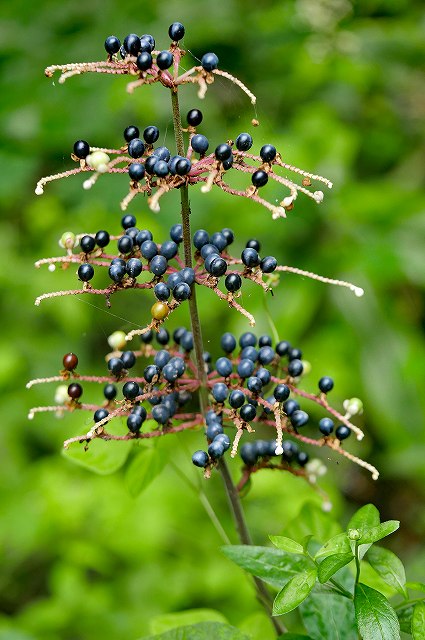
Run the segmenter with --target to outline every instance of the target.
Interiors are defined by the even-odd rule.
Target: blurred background
[[[259,609],[248,579],[219,552],[220,538],[181,473],[195,483],[199,476],[190,464],[190,452],[203,445],[200,433],[167,443],[174,460],[139,498],[129,496],[123,470],[102,477],[75,465],[61,455],[62,440],[85,430],[90,418],[70,415],[59,421],[49,414],[27,421],[28,408],[53,402],[54,385],[25,390],[29,378],[56,374],[67,351],[78,353],[81,373],[103,373],[107,336],[114,330],[148,323],[152,296],[116,296],[109,314],[101,300],[77,298],[47,301],[37,309],[32,302],[39,293],[75,286],[74,273],[33,269],[35,259],[59,254],[58,240],[64,231],[94,232],[102,228],[119,233],[121,213],[118,204],[128,188],[125,177],[105,177],[89,192],[82,192],[80,176],[48,186],[43,197],[33,195],[38,177],[73,167],[69,155],[75,140],[82,138],[97,146],[120,146],[125,126],[158,124],[163,143],[173,146],[169,99],[161,85],[144,88],[128,96],[123,78],[89,75],[71,79],[63,85],[43,75],[49,64],[103,59],[105,36],[152,32],[159,48],[168,48],[168,25],[179,19],[186,27],[184,67],[209,50],[218,53],[221,67],[240,78],[259,97],[255,111],[246,96],[227,81],[216,80],[202,104],[192,86],[181,91],[182,114],[197,106],[205,113],[201,129],[213,146],[246,130],[253,134],[255,150],[271,141],[287,162],[329,177],[335,185],[320,206],[300,196],[287,220],[272,221],[268,211],[215,190],[207,195],[191,190],[192,226],[213,232],[229,225],[236,231],[235,254],[251,236],[259,238],[266,255],[275,255],[280,262],[331,277],[348,279],[365,288],[365,296],[357,300],[351,293],[290,275],[283,277],[268,308],[281,337],[300,347],[313,368],[305,383],[313,391],[320,376],[334,377],[333,405],[340,408],[344,399],[357,395],[364,401],[364,414],[358,421],[367,434],[362,443],[349,442],[350,449],[380,468],[379,482],[347,462],[322,456],[330,469],[322,484],[332,497],[334,518],[345,524],[354,509],[368,502],[376,503],[384,519],[401,519],[401,530],[387,542],[407,563],[409,579],[423,579],[425,564],[424,458],[425,306],[425,202],[424,198],[425,12],[420,0],[290,0],[283,2],[240,0],[130,4],[96,0],[89,2],[2,2],[0,29],[2,82],[0,202],[3,267],[0,271],[3,328],[0,334],[1,431],[0,506],[0,639],[51,640],[140,638],[151,631],[154,616],[196,607],[215,608],[233,624],[241,624]],[[321,499],[299,479],[265,472],[257,476],[244,504],[256,544],[265,544],[268,533],[279,533],[307,502]],[[205,342],[214,357],[218,357],[218,329],[243,332],[248,324],[224,304],[200,295]],[[178,218],[178,193],[163,198],[160,215],[151,214],[141,196],[130,206],[140,228],[149,227],[160,242]],[[232,541],[236,542],[220,479],[216,473],[211,481],[202,485]],[[270,331],[261,293],[247,286],[242,301],[256,315],[258,335]],[[181,310],[170,320],[169,329],[188,321]],[[231,463],[235,479],[239,476],[240,462]],[[268,199],[282,196],[267,185]],[[260,121],[260,128],[250,127],[254,116]]]

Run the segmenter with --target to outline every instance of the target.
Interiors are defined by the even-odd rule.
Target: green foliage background
[[[168,47],[167,26],[177,18],[186,25],[185,46],[196,56],[215,50],[222,68],[241,78],[259,98],[256,113],[244,95],[226,81],[215,81],[201,106],[194,87],[187,87],[182,94],[182,112],[199,105],[204,113],[203,132],[216,144],[249,128],[256,114],[262,126],[254,130],[255,148],[272,141],[288,162],[330,177],[335,186],[320,207],[300,197],[288,220],[273,222],[265,210],[214,191],[207,196],[192,190],[193,226],[214,231],[230,225],[237,233],[237,249],[252,235],[283,263],[354,281],[365,288],[365,298],[287,275],[268,306],[281,336],[300,346],[314,367],[307,383],[313,389],[321,374],[335,377],[334,404],[354,395],[364,399],[366,440],[350,447],[379,467],[382,476],[376,484],[362,471],[332,457],[325,485],[335,505],[334,515],[345,522],[356,505],[371,501],[378,505],[384,519],[401,518],[403,527],[391,543],[409,566],[410,580],[424,578],[424,461],[425,299],[424,107],[425,15],[420,0],[290,0],[283,2],[240,0],[129,4],[96,0],[89,3],[17,0],[1,5],[2,97],[0,104],[2,136],[0,186],[2,255],[1,412],[0,638],[16,640],[94,638],[136,638],[153,631],[148,622],[156,615],[197,607],[217,608],[232,624],[239,624],[258,609],[249,581],[217,550],[221,541],[194,495],[171,466],[136,500],[126,490],[123,473],[102,477],[75,466],[60,456],[62,439],[85,428],[85,417],[69,416],[59,422],[49,415],[26,421],[28,407],[52,402],[52,387],[25,391],[26,379],[56,372],[66,351],[79,353],[82,372],[101,371],[107,335],[132,323],[143,324],[149,319],[150,296],[115,299],[110,315],[101,302],[78,299],[45,302],[39,309],[31,304],[39,293],[72,285],[73,274],[32,269],[35,258],[56,254],[58,237],[65,231],[119,230],[119,201],[126,190],[126,179],[103,178],[91,192],[83,192],[79,177],[49,187],[41,199],[33,194],[38,177],[68,168],[71,145],[79,137],[101,146],[119,146],[125,125],[158,123],[166,143],[173,145],[168,93],[158,85],[127,96],[124,79],[90,75],[59,84],[42,76],[48,64],[102,59],[104,38],[112,32],[121,37],[131,31],[153,33],[161,47]],[[244,505],[257,543],[263,544],[267,533],[280,533],[307,500],[319,501],[309,488],[294,478],[265,473],[256,479]],[[201,296],[206,344],[215,356],[217,329],[246,330],[244,321],[209,296]],[[164,199],[160,216],[154,216],[140,198],[130,210],[161,239],[177,217],[177,193]],[[200,433],[171,443],[174,465],[194,480],[188,453],[200,444]],[[218,476],[203,486],[233,540],[231,523]],[[243,301],[255,314],[259,334],[269,330],[261,296],[247,286]],[[171,326],[185,322],[181,313]]]

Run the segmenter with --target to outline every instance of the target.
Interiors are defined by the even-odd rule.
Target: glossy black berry
[[[126,266],[124,266],[120,264],[111,264],[111,265],[108,270],[109,277],[116,283],[118,283],[122,281],[126,274]]]
[[[154,155],[150,155],[145,161],[145,170],[149,175],[153,175],[154,173],[154,169],[156,162],[157,164],[158,158]]]
[[[345,425],[340,425],[336,428],[335,432],[335,436],[340,440],[343,440],[347,438],[351,435],[351,429]]]
[[[309,421],[309,416],[305,411],[301,410],[295,410],[295,411],[291,413],[290,420],[295,429],[303,426]]]
[[[157,342],[161,345],[167,345],[169,341],[170,338],[169,333],[164,327],[161,327],[158,332],[155,336]]]
[[[152,273],[157,276],[163,275],[166,271],[168,267],[168,262],[165,257],[160,255],[155,255],[152,259],[149,264],[149,268]]]
[[[264,171],[260,169],[260,170],[255,171],[252,175],[251,180],[253,185],[257,188],[263,187],[268,181],[268,174]]]
[[[209,255],[214,254],[218,257],[219,257],[218,251],[214,244],[209,243],[203,245],[200,251],[201,255],[201,257],[205,260]]]
[[[179,272],[173,272],[173,273],[169,275],[166,283],[171,292],[173,290],[175,286],[181,282],[183,282],[183,280]]]
[[[119,375],[124,368],[124,362],[120,359],[122,358],[113,357],[108,360],[108,361],[107,365],[112,374],[117,375]]]
[[[137,433],[140,429],[142,425],[143,421],[141,416],[137,413],[131,413],[127,418],[127,419],[126,423],[129,430],[133,433]]]
[[[298,453],[298,448],[296,444],[291,441],[287,440],[286,440],[282,442],[283,454],[282,458],[284,461],[291,462]]]
[[[288,374],[292,377],[297,377],[301,375],[303,371],[303,365],[300,359],[294,359],[289,362],[288,367]]]
[[[162,147],[158,147],[154,150],[152,155],[158,159],[158,160],[162,160],[167,163],[170,159],[171,155],[169,149],[164,146],[160,146]]]
[[[183,240],[183,236],[182,225],[180,224],[175,224],[171,227],[170,232],[170,237],[175,243],[180,244]]]
[[[174,368],[175,368],[177,372],[179,377],[183,375],[186,369],[186,365],[182,357],[176,356],[171,358],[168,364],[172,364]]]
[[[275,257],[271,256],[266,256],[268,257],[263,258],[260,263],[260,268],[263,273],[271,273],[276,270],[277,265],[277,261]]]
[[[185,33],[185,27],[179,22],[174,22],[174,23],[170,25],[168,32],[170,39],[176,42],[180,40],[184,37]]]
[[[212,394],[214,398],[217,402],[221,403],[225,401],[228,395],[229,391],[227,387],[224,383],[215,383],[212,389]]]
[[[218,145],[215,150],[215,156],[217,160],[222,161],[226,160],[232,153],[232,151],[231,146],[225,143],[221,143],[223,144]]]
[[[250,360],[255,363],[257,361],[258,355],[258,351],[252,346],[246,346],[248,347],[244,347],[241,351],[240,356],[242,359],[245,358]]]
[[[299,349],[294,347],[290,347],[288,351],[288,357],[289,361],[296,359],[301,359],[302,357],[302,351]]]
[[[178,175],[182,176],[186,175],[190,172],[192,165],[190,161],[186,158],[179,158],[175,164],[175,170],[177,174]]]
[[[195,270],[190,267],[184,267],[179,273],[180,276],[183,282],[185,282],[189,285],[192,285],[195,280]]]
[[[73,399],[77,399],[80,398],[83,393],[83,389],[81,385],[78,383],[71,383],[68,387],[67,391],[69,396]]]
[[[208,140],[204,135],[200,134],[197,134],[192,137],[191,142],[192,149],[196,152],[202,155],[205,154],[208,149],[209,145],[209,141]]]
[[[108,400],[110,401],[114,399],[116,397],[117,393],[117,389],[115,385],[110,383],[106,384],[103,390],[104,397]]]
[[[251,248],[245,248],[242,252],[241,257],[243,264],[250,268],[257,267],[260,263],[260,259],[258,253],[255,249]]]
[[[149,330],[140,336],[140,340],[145,344],[148,344],[152,342],[153,336],[154,331],[151,329]]]
[[[133,381],[127,381],[123,386],[122,392],[124,397],[130,400],[134,400],[139,394],[140,396],[140,390],[139,385],[137,382]]]
[[[128,147],[128,152],[130,156],[131,157],[135,159],[142,157],[145,150],[145,146],[143,142],[140,138],[134,138],[129,142]]]
[[[208,464],[209,460],[209,456],[206,452],[202,450],[199,450],[194,452],[192,456],[192,461],[194,465],[201,468],[205,468]]]
[[[78,277],[81,281],[86,282],[90,281],[93,277],[94,275],[94,269],[92,265],[88,263],[84,263],[79,266],[78,271]]]
[[[76,368],[78,364],[78,358],[76,354],[72,353],[68,353],[64,355],[63,360],[63,365],[65,370],[68,371],[74,371]]]
[[[173,297],[179,302],[189,299],[191,293],[191,289],[189,285],[185,282],[182,282],[178,284],[173,288]]]
[[[319,388],[322,393],[326,393],[330,392],[333,388],[334,387],[334,383],[333,379],[327,376],[325,376],[320,379],[318,383]]]
[[[129,165],[128,171],[130,179],[137,182],[143,179],[145,174],[145,168],[143,164],[141,163],[133,163]]]
[[[171,357],[170,353],[167,350],[163,349],[158,351],[155,355],[154,360],[154,364],[160,369],[162,369],[169,361]]]
[[[236,147],[239,151],[247,151],[252,147],[253,141],[251,135],[247,133],[243,133],[239,134],[235,141]]]
[[[152,416],[155,421],[163,425],[167,423],[170,417],[170,413],[167,407],[162,404],[157,404],[159,405],[154,406],[152,410]]]
[[[128,54],[125,49],[124,46],[125,45],[121,45],[119,52],[122,59],[125,59]]]
[[[212,260],[210,264],[210,268],[209,272],[215,277],[220,277],[226,273],[227,269],[227,263],[222,257],[218,256]]]
[[[131,140],[132,140],[139,137],[139,130],[137,126],[131,125],[124,130],[124,138],[128,144]]]
[[[96,243],[95,238],[89,235],[84,235],[80,240],[80,245],[83,252],[88,253],[89,253],[95,249]]]
[[[132,278],[136,278],[142,272],[143,268],[143,266],[141,260],[137,258],[132,258],[128,260],[126,267],[126,271],[128,275]]]
[[[289,350],[290,350],[291,346],[289,342],[283,340],[283,341],[278,342],[276,346],[276,351],[278,355],[282,357],[288,354]]]
[[[130,236],[125,235],[118,239],[117,245],[118,251],[123,254],[130,254],[133,249],[133,241]]]
[[[225,450],[223,445],[221,441],[215,440],[209,445],[208,450],[208,452],[211,458],[216,459],[221,458],[219,457],[223,456]]]
[[[215,368],[220,376],[226,377],[230,376],[233,370],[233,366],[231,360],[226,357],[221,357],[219,358],[218,358],[215,364]]]
[[[185,331],[180,340],[180,344],[183,349],[188,352],[192,350],[193,348],[193,336],[192,332],[188,331]]]
[[[202,112],[198,109],[193,109],[188,112],[186,117],[188,125],[195,127],[201,124],[202,120],[203,120],[203,116]]]
[[[217,69],[219,61],[217,55],[213,53],[207,53],[205,54],[204,54],[201,60],[201,64],[204,70],[208,72],[215,70],[213,69]]]
[[[135,227],[137,223],[135,216],[130,214],[127,214],[122,217],[121,221],[121,225],[123,228],[125,230],[132,227]]]
[[[247,382],[247,386],[248,390],[255,394],[259,394],[262,390],[263,384],[259,377],[255,376],[252,376],[248,378]]]
[[[241,408],[245,401],[245,396],[243,392],[239,390],[232,390],[229,396],[228,400],[231,407],[236,409]]]
[[[116,53],[120,50],[121,44],[120,40],[115,36],[111,35],[113,36],[106,37],[104,45],[105,49],[108,54],[112,55]]]
[[[157,127],[153,125],[146,127],[143,132],[143,137],[146,143],[150,145],[154,144],[158,139],[160,133],[158,127]]]
[[[220,344],[222,349],[227,353],[231,353],[232,352],[236,349],[237,343],[235,338],[232,333],[227,332],[222,335],[222,336],[220,340]]]
[[[170,51],[166,50],[162,50],[157,56],[156,61],[157,66],[162,70],[165,70],[171,67],[173,63],[173,55]]]
[[[178,246],[174,241],[170,240],[164,242],[161,246],[160,251],[160,255],[164,256],[169,260],[173,258],[177,255],[178,250]]]
[[[90,147],[88,142],[83,140],[79,140],[74,143],[73,150],[73,152],[75,156],[81,159],[84,159],[89,155],[90,151]]]
[[[300,409],[300,406],[297,401],[293,400],[294,399],[290,399],[285,402],[284,407],[284,412],[285,412],[287,416],[291,416],[292,413]]]
[[[220,442],[224,449],[224,451],[226,451],[230,448],[230,444],[231,444],[229,436],[227,434],[222,433],[218,435],[214,438],[214,442]]]
[[[105,418],[109,415],[109,411],[103,408],[100,408],[96,410],[93,416],[94,421],[95,423],[99,422]]]
[[[331,434],[333,430],[334,426],[333,422],[330,418],[327,417],[323,418],[319,421],[319,429],[321,433],[327,436]]]
[[[145,379],[148,384],[152,383],[156,383],[160,375],[160,369],[155,365],[151,364],[146,367],[143,374]]]
[[[108,232],[104,230],[101,230],[96,233],[95,238],[95,242],[99,247],[103,248],[109,244],[110,240],[110,236]]]
[[[209,441],[213,441],[216,436],[221,434],[223,433],[223,429],[222,425],[218,422],[211,422],[207,427],[206,431],[206,435]]]
[[[257,453],[256,448],[253,443],[244,443],[240,449],[240,455],[244,463],[248,466],[252,466],[256,464],[257,460]]]
[[[213,410],[209,410],[205,415],[205,421],[207,425],[211,424],[214,422],[218,422],[222,425],[223,418],[222,414],[218,414]]]
[[[258,356],[258,362],[261,364],[265,365],[270,364],[273,360],[275,356],[275,353],[271,346],[264,346],[259,349]]]
[[[138,54],[137,58],[136,63],[137,66],[140,71],[146,71],[152,67],[153,61],[151,53],[147,51],[142,51],[142,52]]]
[[[126,369],[130,369],[131,368],[135,365],[136,361],[136,357],[133,351],[129,350],[122,352],[122,353],[120,357],[124,364],[124,368]]]
[[[242,378],[247,378],[252,375],[255,367],[254,363],[252,360],[245,358],[247,359],[243,359],[238,363],[237,367],[237,371],[238,375]]]
[[[273,391],[274,397],[278,402],[285,402],[288,398],[290,394],[290,390],[288,386],[284,384],[278,384]]]
[[[209,243],[209,236],[208,232],[202,229],[201,230],[197,230],[194,234],[193,239],[193,243],[196,249],[201,250],[203,246]]]
[[[226,247],[228,243],[226,238],[224,234],[221,232],[216,232],[211,235],[210,239],[210,243],[217,247],[219,253],[221,253]]]
[[[242,280],[239,274],[234,273],[226,276],[225,281],[225,286],[228,291],[233,292],[237,291],[241,288],[242,284]]]
[[[142,256],[148,260],[150,260],[155,256],[158,254],[158,248],[156,243],[151,240],[145,240],[140,246],[140,251],[141,249]]]
[[[128,235],[133,240],[133,244],[136,245],[137,243],[137,237],[139,233],[139,229],[136,227],[131,227],[125,230],[125,235]]]
[[[268,385],[271,380],[271,374],[269,370],[263,367],[261,367],[255,372],[255,376],[257,376],[261,381],[263,386],[264,386]]]
[[[299,451],[296,456],[298,464],[303,467],[304,466],[306,465],[309,460],[309,456],[306,452],[300,451]]]
[[[168,163],[163,160],[159,160],[155,163],[154,168],[154,174],[159,177],[164,177],[168,175],[169,171]]]
[[[273,145],[267,144],[262,147],[260,151],[260,157],[262,158],[263,162],[271,162],[275,159],[276,155],[276,149]]]
[[[165,283],[161,282],[160,282],[155,285],[154,290],[154,294],[158,300],[163,301],[167,301],[169,298],[171,293],[169,288]]]
[[[232,230],[228,228],[225,228],[221,230],[221,234],[225,237],[227,244],[227,246],[233,243],[234,239],[234,234]]]
[[[124,48],[126,52],[134,56],[139,52],[140,48],[140,39],[137,34],[131,33],[126,36],[123,43]]]
[[[251,346],[255,347],[257,343],[257,339],[255,335],[251,332],[245,332],[240,336],[239,341],[239,346],[243,349],[246,347]]]

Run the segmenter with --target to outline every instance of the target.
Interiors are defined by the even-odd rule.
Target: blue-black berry
[[[157,66],[162,70],[165,70],[172,66],[173,62],[173,55],[170,51],[166,50],[162,50],[157,56],[156,61]]]
[[[202,120],[203,120],[203,116],[202,112],[198,109],[193,109],[188,112],[186,117],[188,125],[195,127],[201,124]]]
[[[253,141],[251,135],[247,133],[240,133],[237,138],[235,142],[236,146],[239,151],[247,151],[252,147]]]
[[[111,55],[115,54],[116,53],[120,50],[121,44],[120,40],[115,36],[111,35],[113,36],[108,36],[105,40],[104,46],[107,53]]]
[[[78,276],[81,281],[86,282],[90,281],[93,278],[94,274],[94,269],[92,265],[88,263],[84,263],[79,266],[78,271]]]
[[[174,22],[174,23],[170,25],[168,32],[170,39],[176,42],[180,40],[184,37],[185,33],[185,27],[179,22]]]
[[[213,53],[208,53],[204,54],[201,60],[201,64],[204,70],[208,72],[212,71],[218,67],[218,63],[219,61],[217,56]]]
[[[333,379],[327,376],[325,376],[320,379],[318,383],[319,388],[322,393],[326,393],[330,392],[333,388],[334,387],[334,383]]]

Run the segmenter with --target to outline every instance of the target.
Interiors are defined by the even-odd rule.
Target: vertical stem
[[[196,299],[195,287],[193,285],[191,295],[189,299],[189,305],[196,363],[200,384],[200,407],[203,414],[208,406],[208,396],[207,377],[203,357],[203,347],[201,327]],[[219,468],[223,479],[239,538],[242,544],[251,545],[252,541],[245,519],[238,492],[233,482],[226,463],[223,459],[220,459]],[[185,263],[186,267],[192,267],[191,234],[190,225],[190,205],[187,185],[182,185],[180,189],[181,199],[181,212]],[[272,617],[272,602],[270,594],[265,584],[259,578],[253,577],[258,599],[268,614],[277,633],[282,635],[286,630],[279,618]],[[183,157],[185,153],[177,87],[171,89],[171,96],[174,130],[177,153]]]

